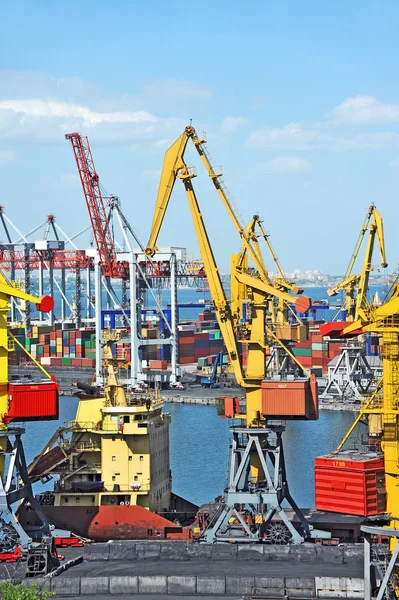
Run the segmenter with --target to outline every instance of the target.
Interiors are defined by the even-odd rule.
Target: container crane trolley
[[[260,253],[255,246],[246,228],[242,226],[225,191],[220,174],[211,166],[205,142],[198,137],[191,124],[166,152],[160,182],[150,237],[146,250],[147,256],[151,257],[157,252],[156,244],[176,179],[181,179],[184,185],[216,314],[237,382],[246,389],[245,407],[238,398],[226,397],[219,399],[218,410],[220,416],[233,419],[228,480],[223,501],[208,522],[206,530],[202,532],[201,540],[207,542],[291,542],[296,544],[313,537],[329,537],[329,533],[313,530],[290,494],[286,474],[282,436],[285,429],[282,419],[318,419],[317,386],[314,376],[291,381],[266,380],[266,331],[277,339],[266,323],[266,314],[270,314],[270,301],[275,298],[295,305],[298,313],[305,313],[310,306],[310,298],[293,296],[284,286],[275,286],[269,279]],[[231,303],[227,300],[193,185],[195,171],[184,163],[184,153],[189,139],[193,143],[239,235],[246,252],[254,263],[256,274],[251,274],[235,257],[231,262],[231,279],[238,290],[241,285],[251,299],[251,317],[248,326],[248,355],[246,369],[243,364],[239,349],[237,330],[240,316],[232,313]],[[288,503],[300,522],[299,530],[293,526],[282,506],[283,502]],[[273,520],[276,515],[280,521]]]

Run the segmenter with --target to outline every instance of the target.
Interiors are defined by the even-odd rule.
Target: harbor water
[[[171,413],[170,444],[170,457],[173,480],[172,488],[175,493],[198,505],[210,501],[222,493],[226,480],[229,439],[229,432],[227,420],[218,417],[214,406],[175,404],[168,404],[165,410]],[[335,449],[355,418],[354,412],[322,411],[318,421],[308,422],[288,422],[284,440],[286,461],[291,493],[298,504],[302,507],[314,507],[313,461],[314,457]],[[78,401],[76,397],[61,396],[60,401],[60,420],[55,421],[27,423],[24,444],[26,456],[28,463],[37,455],[59,426],[75,417]],[[48,482],[45,487],[39,483],[34,486],[35,493],[52,488],[53,482]]]

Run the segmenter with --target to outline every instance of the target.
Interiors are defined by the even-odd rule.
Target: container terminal
[[[43,575],[59,567],[57,546],[96,547],[95,542],[124,541],[141,548],[174,548],[196,548],[193,553],[228,547],[227,553],[243,548],[271,556],[345,552],[345,543],[364,542],[364,597],[395,598],[398,594],[399,437],[398,433],[399,279],[393,276],[384,299],[369,299],[369,288],[374,246],[378,245],[381,268],[387,267],[382,217],[374,205],[369,208],[344,278],[329,291],[329,297],[345,296],[332,319],[320,318],[328,303],[314,302],[287,278],[258,215],[245,224],[230,198],[221,171],[212,166],[206,143],[190,124],[165,154],[151,228],[146,246],[139,240],[125,216],[119,198],[104,193],[87,138],[75,132],[65,136],[72,149],[90,219],[95,246],[86,250],[64,248],[73,241],[50,214],[45,223],[13,243],[11,229],[19,230],[1,207],[0,216],[7,242],[1,244],[1,363],[2,374],[1,549],[2,561],[24,560],[27,577]],[[227,480],[220,483],[220,496],[200,507],[173,493],[169,457],[169,415],[164,410],[163,388],[183,391],[191,382],[215,391],[215,410],[229,425],[231,435]],[[352,426],[338,447],[315,459],[315,507],[300,509],[290,491],[284,448],[286,423],[293,420],[317,421],[322,404],[349,403],[357,409]],[[196,169],[185,164],[186,145],[192,144],[236,231],[238,252],[230,257],[230,276],[221,277],[205,226],[206,221],[194,189]],[[177,178],[184,186],[202,259],[188,261],[185,249],[179,247],[157,248],[157,242]],[[74,419],[55,430],[30,465],[26,463],[23,447],[24,422],[59,418],[59,374],[73,385],[80,402]],[[190,285],[209,291],[210,299],[193,321],[179,319],[178,285]],[[360,422],[367,425],[367,432],[356,448],[347,444]],[[75,274],[74,299],[67,300],[66,270]],[[54,489],[33,494],[32,485],[54,479]],[[44,240],[28,241],[42,225],[45,229]],[[124,251],[116,244],[114,222],[119,225]],[[170,302],[163,306],[159,290],[170,289]],[[278,274],[272,278],[266,265],[266,252]],[[32,272],[38,272],[39,294],[33,293]],[[54,304],[55,287],[61,298],[59,314]],[[145,308],[144,297],[151,296],[154,306]],[[82,301],[82,273],[86,282]]]

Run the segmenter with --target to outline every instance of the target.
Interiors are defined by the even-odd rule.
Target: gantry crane
[[[184,185],[216,314],[237,382],[247,390],[245,408],[238,398],[222,398],[218,400],[219,412],[222,416],[240,419],[242,424],[231,428],[233,438],[230,457],[229,480],[224,502],[213,516],[201,538],[206,542],[225,541],[276,541],[290,540],[294,543],[300,543],[306,538],[327,534],[314,531],[304,517],[290,494],[286,474],[282,438],[284,426],[274,420],[279,417],[284,403],[284,394],[292,392],[293,385],[300,389],[298,398],[307,408],[301,413],[301,418],[317,418],[317,388],[315,378],[303,378],[298,381],[266,382],[266,354],[265,331],[271,332],[266,323],[269,297],[282,298],[288,302],[295,301],[298,312],[305,313],[311,305],[307,297],[296,297],[275,287],[267,281],[264,265],[237,219],[218,181],[219,175],[215,173],[209,163],[193,127],[190,125],[168,150],[165,155],[151,231],[145,254],[151,258],[155,253],[157,240],[176,179],[181,179]],[[251,275],[238,265],[233,265],[231,278],[246,286],[252,297],[252,310],[248,342],[249,348],[246,369],[242,362],[237,341],[236,320],[224,291],[218,269],[192,182],[196,175],[194,170],[187,167],[183,157],[189,138],[193,141],[233,221],[245,247],[260,275]],[[300,532],[293,526],[282,507],[283,500],[289,503],[301,523]],[[276,392],[283,402],[268,415],[269,401]],[[277,512],[282,522],[276,524],[272,519]],[[291,413],[283,418],[292,418]]]
[[[38,298],[22,290],[14,284],[8,282],[0,272],[0,528],[1,532],[0,547],[2,552],[12,549],[13,544],[18,543],[26,549],[32,540],[19,523],[12,508],[13,503],[23,499],[27,499],[42,522],[42,533],[50,535],[50,526],[33,494],[27,471],[21,436],[24,430],[13,425],[13,421],[38,420],[45,420],[49,418],[58,418],[58,386],[35,360],[37,366],[45,372],[47,379],[31,386],[14,383],[10,384],[8,378],[8,357],[18,340],[7,330],[7,316],[10,306],[10,299],[15,298],[35,304],[40,312],[50,312],[54,306],[54,300],[49,296]],[[30,392],[34,393],[36,400],[32,403]],[[43,398],[43,406],[39,405]]]
[[[92,155],[88,138],[76,132],[70,134],[66,134],[65,138],[71,141],[72,146],[87,206],[102,271],[104,277],[117,278],[127,278],[127,270],[125,265],[117,260],[117,255],[112,235],[110,224],[108,220],[100,185],[99,177],[96,171]]]
[[[355,321],[358,317],[360,309],[365,307],[367,303],[367,296],[370,273],[372,270],[372,261],[375,239],[377,237],[380,255],[381,268],[387,267],[383,226],[383,220],[376,207],[372,204],[368,210],[365,221],[362,228],[344,278],[342,281],[328,291],[329,296],[336,296],[342,289],[345,294],[345,308],[347,321]],[[369,232],[365,255],[363,261],[362,269],[360,274],[353,274],[352,272],[365,236]]]

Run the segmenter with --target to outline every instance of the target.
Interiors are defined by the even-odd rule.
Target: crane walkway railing
[[[391,556],[387,549],[382,547],[375,547],[375,546],[371,548],[372,557],[372,561],[375,566],[383,579],[387,571]],[[394,587],[393,583],[392,574],[387,583],[385,594],[385,598],[388,600],[396,600],[397,598]]]

